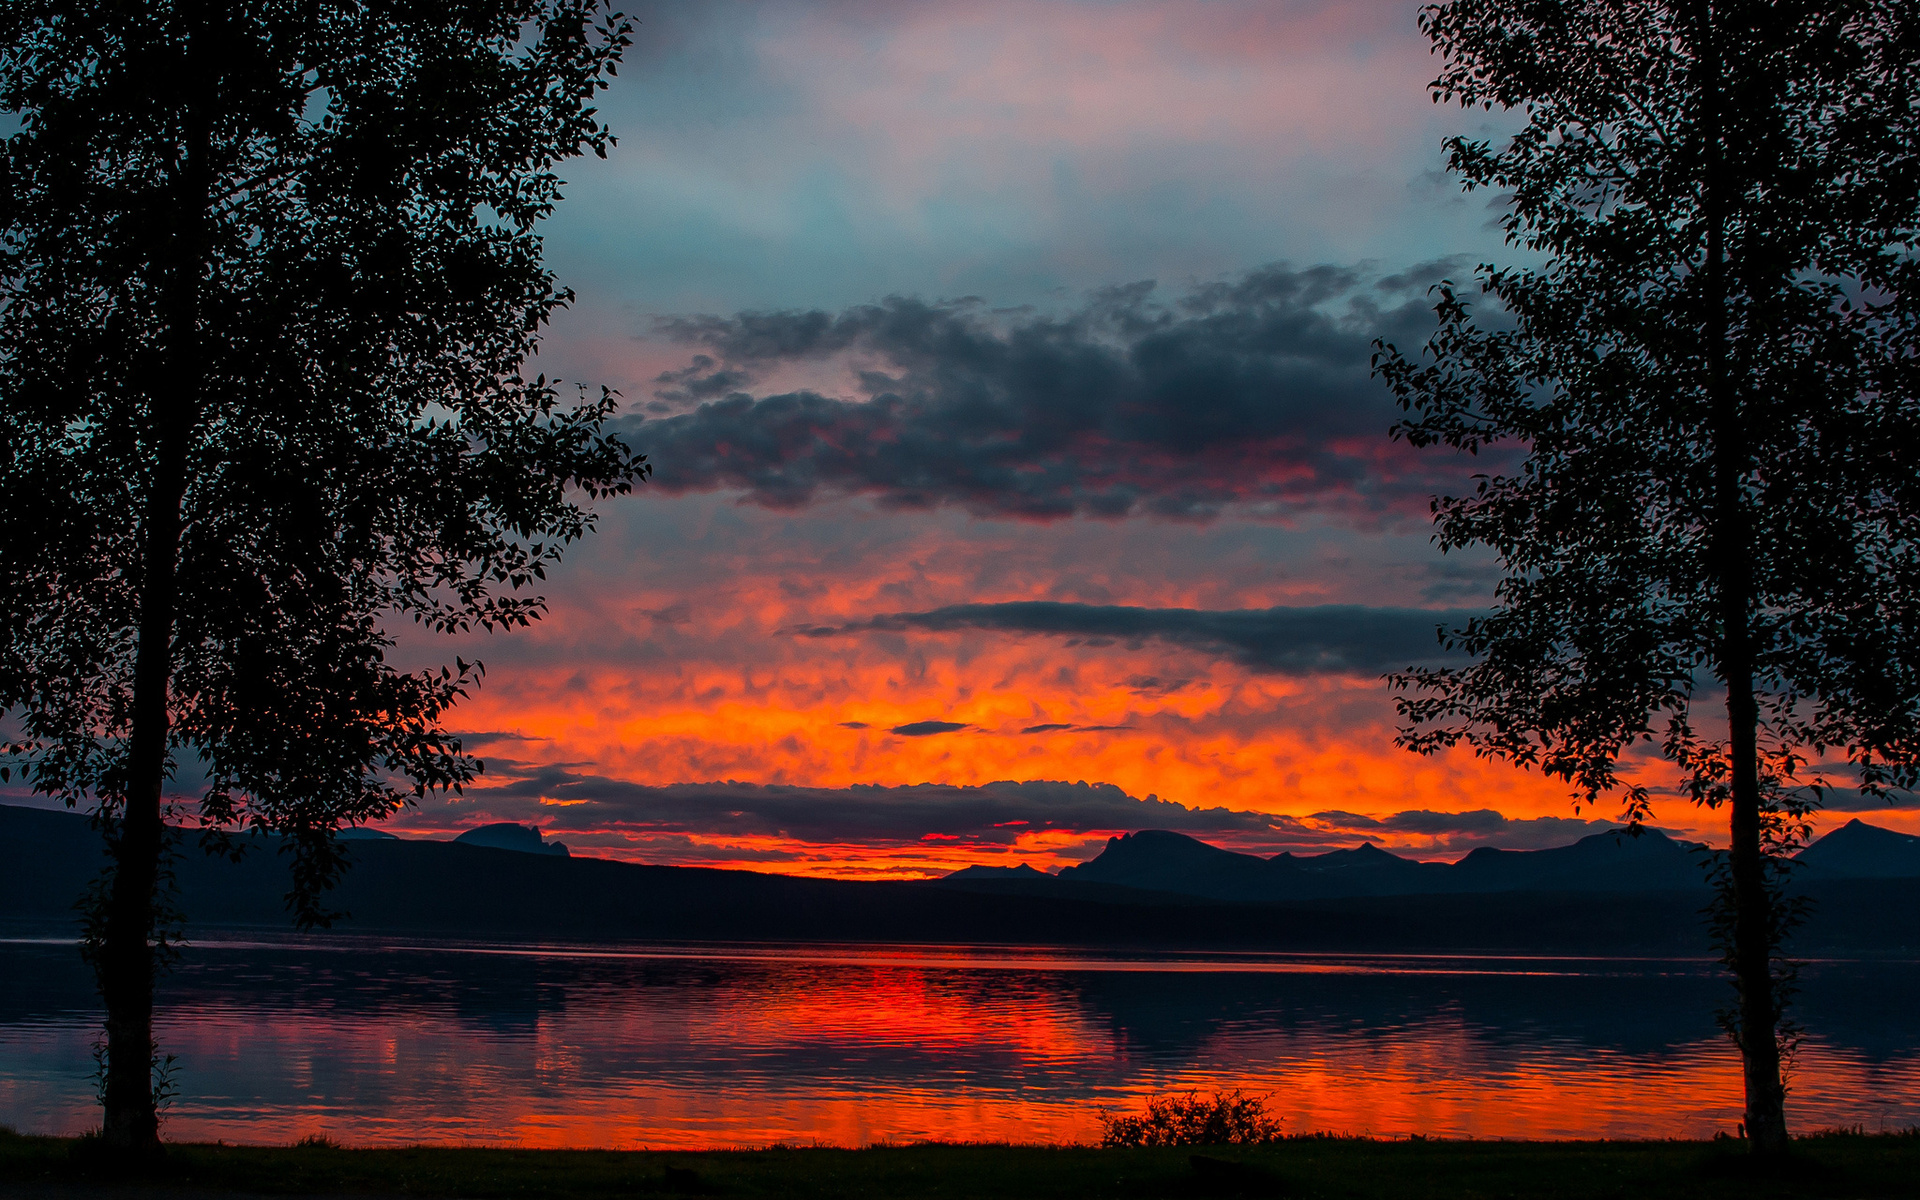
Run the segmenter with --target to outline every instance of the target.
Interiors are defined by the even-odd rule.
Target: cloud
[[[660,376],[659,402],[692,410],[655,419],[630,417],[627,433],[656,463],[656,484],[671,492],[741,489],[753,504],[794,509],[823,498],[867,494],[886,507],[916,509],[955,505],[978,515],[1035,519],[1146,514],[1204,521],[1233,505],[1255,511],[1424,509],[1441,456],[1424,457],[1386,436],[1398,413],[1385,389],[1368,376],[1372,338],[1385,335],[1415,346],[1431,323],[1423,288],[1449,266],[1438,262],[1381,280],[1355,268],[1270,266],[1166,300],[1151,281],[1103,290],[1065,316],[991,312],[974,299],[936,303],[899,297],[834,313],[818,310],[672,318],[659,323],[662,336],[701,348],[688,368]],[[856,380],[853,399],[807,389],[753,395],[746,383],[787,367],[842,361]]]
[[[1830,812],[1853,813],[1920,809],[1920,792],[1908,790],[1892,790],[1883,795],[1876,795],[1853,786],[1830,786],[1822,789],[1817,798],[1819,810]],[[1817,799],[1811,789],[1803,787],[1800,791],[1804,799]],[[1827,774],[1838,776],[1843,772],[1828,768],[1822,768]]]
[[[1447,813],[1428,810],[1416,810],[1400,812],[1382,820],[1380,826],[1390,830],[1426,835],[1460,835],[1481,836],[1506,829],[1512,823],[1501,813],[1487,808],[1458,813]]]
[[[1142,800],[1111,784],[1053,781],[818,787],[725,782],[644,785],[558,766],[495,762],[493,776],[501,782],[467,793],[475,818],[530,821],[574,845],[639,851],[659,861],[729,861],[734,848],[748,847],[765,862],[810,860],[823,848],[859,846],[859,857],[882,867],[889,855],[915,854],[937,844],[952,850],[1035,852],[1060,860],[1092,857],[1112,833],[1151,829],[1172,830],[1245,853],[1317,853],[1371,841],[1417,857],[1447,856],[1484,845],[1521,849],[1555,846],[1618,827],[1614,822],[1560,817],[1512,818],[1487,808],[1452,814],[1422,809],[1375,815],[1332,809],[1301,816],[1186,805],[1151,795]]]
[[[455,735],[466,749],[473,750],[502,743],[524,743],[543,742],[549,739],[508,731],[456,731]]]
[[[1373,674],[1443,657],[1435,628],[1464,622],[1472,611],[1384,608],[1344,605],[1222,610],[1095,605],[1045,601],[952,605],[928,611],[891,614],[840,626],[799,628],[795,632],[814,637],[880,632],[981,630],[1062,636],[1096,644],[1103,640],[1138,643],[1151,639],[1204,651],[1259,671],[1287,674]]]
[[[781,868],[804,862],[809,852],[804,845],[756,845],[746,841],[704,841],[685,834],[656,832],[628,833],[610,830],[571,830],[566,833],[567,845],[574,856],[631,858],[638,856],[649,862],[685,866],[714,866],[733,869],[766,867]]]
[[[827,788],[724,782],[652,786],[543,766],[521,770],[517,779],[469,793],[496,817],[538,817],[551,835],[616,828],[626,832],[737,837],[781,837],[809,843],[900,845],[936,836],[1007,845],[1034,831],[1102,833],[1149,828],[1175,829],[1198,837],[1269,836],[1278,817],[1223,808],[1197,809],[1153,796],[1138,800],[1114,785],[1042,781],[993,783],[977,786],[934,784]]]
[[[970,727],[964,723],[935,720],[924,720],[891,727],[889,732],[899,736],[920,737],[956,732]]]
[[[1426,839],[1432,848],[1444,850],[1469,849],[1484,845],[1512,849],[1541,849],[1569,844],[1586,836],[1619,828],[1619,822],[1561,817],[1511,818],[1489,808],[1452,813],[1421,809],[1403,811],[1377,818],[1339,810],[1320,811],[1303,819],[1305,824],[1322,831],[1347,837],[1400,841],[1409,835]]]

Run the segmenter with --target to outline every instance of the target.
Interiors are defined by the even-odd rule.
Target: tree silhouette
[[[1447,148],[1465,187],[1501,193],[1509,243],[1536,265],[1480,270],[1494,319],[1478,324],[1451,284],[1439,289],[1439,328],[1417,361],[1382,343],[1374,363],[1411,415],[1395,432],[1413,443],[1504,455],[1469,495],[1434,500],[1441,548],[1491,546],[1508,569],[1491,615],[1445,634],[1473,663],[1398,675],[1403,744],[1423,753],[1462,743],[1569,781],[1586,801],[1617,793],[1635,821],[1649,814],[1652,776],[1620,770],[1621,758],[1648,742],[1673,765],[1693,801],[1730,809],[1720,927],[1738,998],[1725,1020],[1743,1055],[1746,1126],[1756,1152],[1785,1149],[1780,941],[1793,913],[1782,897],[1784,853],[1805,830],[1804,813],[1827,781],[1873,790],[1914,785],[1920,758],[1920,226],[1920,12],[1895,0],[1681,0],[1458,0],[1425,8],[1420,22],[1443,60],[1434,99],[1516,113],[1521,129],[1500,144],[1456,137]]]
[[[169,837],[163,801],[178,765],[197,760],[197,819],[212,834],[247,828],[281,835],[293,861],[289,904],[303,926],[327,920],[319,897],[344,865],[332,833],[469,781],[480,767],[439,722],[478,674],[477,664],[406,673],[387,664],[383,619],[399,613],[435,631],[524,626],[544,608],[527,590],[592,521],[583,500],[628,490],[647,466],[603,429],[612,395],[564,400],[552,382],[520,373],[550,315],[570,299],[543,266],[536,224],[559,199],[558,161],[612,142],[590,103],[629,43],[629,22],[588,0],[264,0],[237,6],[197,0],[19,0],[0,13],[0,107],[17,121],[0,164],[0,560],[0,705],[11,715],[14,763],[39,792],[98,807],[113,863],[88,929],[107,1014],[104,1140],[123,1151],[156,1148],[151,987],[167,936],[155,908]]]

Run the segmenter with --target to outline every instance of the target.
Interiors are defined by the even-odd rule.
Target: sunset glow
[[[1392,693],[1378,674],[1268,672],[1180,643],[977,630],[859,629],[885,614],[1042,600],[1161,609],[1230,610],[1359,603],[1383,594],[1419,600],[1418,580],[1434,578],[1419,524],[1394,524],[1330,562],[1336,527],[1225,519],[1200,526],[1072,521],[1026,524],[875,510],[846,500],[812,513],[767,516],[718,497],[644,498],[613,507],[591,557],[552,588],[553,614],[532,630],[459,646],[488,664],[486,681],[458,711],[470,747],[490,765],[482,783],[451,808],[432,802],[394,822],[401,833],[443,835],[486,819],[531,821],[580,852],[639,861],[677,862],[859,878],[921,878],[975,863],[1029,862],[1044,870],[1081,860],[1146,817],[1066,829],[1040,810],[1003,816],[995,828],[855,821],[826,836],[759,824],[689,824],[613,794],[623,787],[727,782],[823,789],[1042,780],[1112,784],[1131,797],[1289,818],[1266,830],[1219,827],[1195,835],[1252,852],[1312,851],[1369,841],[1420,857],[1455,858],[1477,845],[1550,846],[1611,825],[1617,811],[1581,809],[1563,784],[1461,751],[1424,759],[1396,747]],[[1402,812],[1472,813],[1491,810],[1509,819],[1507,828],[1410,831],[1364,824]],[[1712,841],[1720,819],[1676,796],[1656,806],[1656,823],[1677,833]],[[1657,758],[1627,763],[1630,776],[1670,787]],[[1905,813],[1881,812],[1872,821],[1905,829]],[[955,729],[893,733],[928,721]]]
[[[1456,858],[1480,844],[1539,849],[1612,826],[1617,803],[1580,806],[1563,784],[1462,751],[1423,759],[1401,750],[1387,672],[1437,652],[1431,629],[1490,605],[1502,569],[1481,551],[1442,554],[1432,545],[1427,503],[1509,463],[1503,447],[1469,460],[1391,437],[1400,412],[1367,367],[1376,337],[1415,347],[1431,328],[1429,286],[1507,250],[1491,211],[1444,176],[1443,136],[1497,134],[1505,117],[1435,106],[1427,88],[1434,61],[1409,2],[1146,1],[692,5],[650,10],[603,112],[621,139],[606,159],[570,163],[568,197],[544,228],[553,269],[578,294],[542,344],[539,370],[622,393],[621,435],[652,458],[652,480],[596,507],[600,525],[543,584],[549,613],[530,630],[446,639],[398,627],[398,658],[415,667],[479,658],[487,676],[447,719],[489,768],[478,786],[395,817],[398,835],[444,837],[489,820],[526,821],[592,856],[863,878],[918,878],[978,863],[1058,868],[1093,856],[1110,836],[1162,822],[1220,845],[1267,854],[1374,843],[1416,857]],[[1007,783],[1107,786],[1121,799],[1070,814],[1031,798],[977,820],[952,790]],[[1655,824],[1709,842],[1724,822],[1683,800],[1652,755],[1631,754],[1624,773],[1656,789]],[[1842,792],[1822,827],[1859,815],[1885,827],[1920,832],[1920,811]],[[1260,614],[1298,612],[1326,626],[1296,655],[1292,632],[1246,632]],[[806,789],[763,812],[740,787]],[[733,787],[734,806],[658,789]],[[1037,626],[1009,606],[1065,605]],[[190,761],[175,788],[195,799]]]
[[[1920,191],[1920,5],[1430,0],[611,0],[316,4],[18,4],[0,49],[0,860],[0,1180],[57,1200],[363,1195],[1351,1196],[1906,1194],[1920,1154]]]

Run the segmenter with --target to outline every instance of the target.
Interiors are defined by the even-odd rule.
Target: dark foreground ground
[[[1165,1197],[1276,1196],[1411,1200],[1492,1197],[1612,1198],[1905,1197],[1920,1195],[1920,1135],[1802,1138],[1790,1162],[1755,1168],[1738,1142],[1636,1142],[1554,1143],[1305,1139],[1258,1148],[1116,1150],[978,1145],[922,1145],[854,1150],[798,1148],[693,1153],[467,1149],[357,1150],[318,1146],[284,1148],[174,1145],[158,1167],[140,1177],[117,1177],[94,1163],[76,1141],[0,1135],[0,1197],[23,1200],[236,1200],[239,1196],[604,1197],[683,1194],[754,1197]]]

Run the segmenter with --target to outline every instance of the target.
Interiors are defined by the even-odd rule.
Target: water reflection
[[[181,1059],[168,1137],[283,1142],[315,1132],[360,1145],[453,1142],[676,1147],[922,1139],[1064,1141],[1096,1138],[1099,1107],[1132,1108],[1154,1092],[1238,1086],[1268,1095],[1290,1130],[1519,1137],[1702,1136],[1738,1120],[1738,1063],[1710,1016],[1727,994],[1712,965],[1702,962],[1307,956],[1123,956],[903,947],[457,947],[371,938],[202,940],[163,988],[161,1041]],[[1790,1103],[1801,1127],[1849,1124],[1896,1128],[1920,1123],[1920,964],[1818,963],[1809,968],[1800,1012],[1818,1034],[1803,1051]],[[71,944],[14,939],[0,948],[0,1121],[24,1130],[75,1133],[95,1122],[91,1080],[95,998]]]

